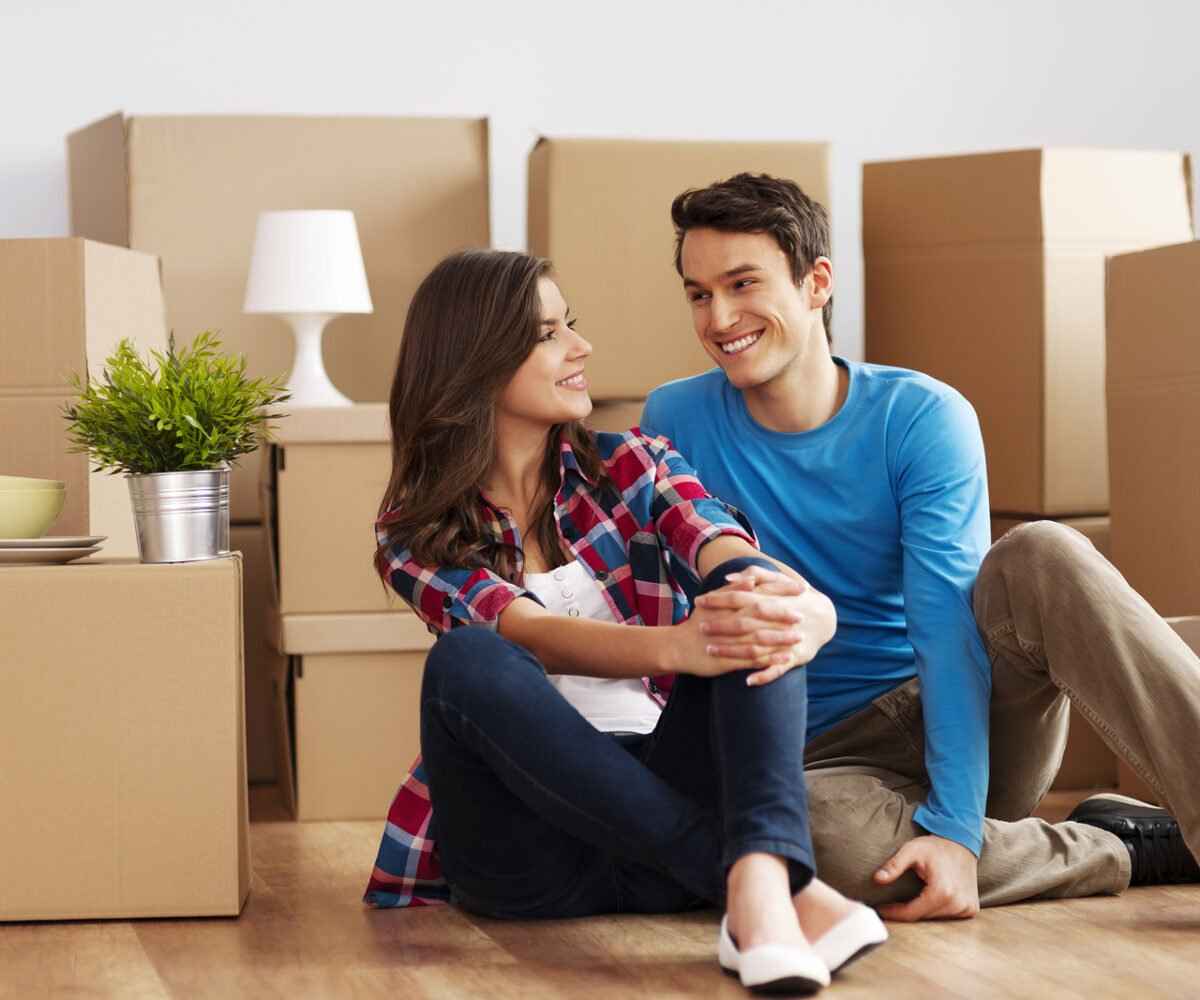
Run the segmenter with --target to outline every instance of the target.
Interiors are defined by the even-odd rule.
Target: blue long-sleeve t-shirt
[[[710,492],[747,513],[764,551],[792,567],[833,601],[838,615],[837,633],[808,666],[809,740],[915,676],[919,677],[925,732],[925,760],[932,791],[914,815],[921,828],[980,852],[987,790],[990,666],[972,611],[972,587],[990,539],[985,457],[978,421],[972,406],[955,389],[915,371],[834,359],[849,372],[849,388],[843,405],[828,422],[808,432],[788,433],[769,430],[753,420],[743,397],[719,369],[661,386],[646,400],[641,429],[670,438]]]

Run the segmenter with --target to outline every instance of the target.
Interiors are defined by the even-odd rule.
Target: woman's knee
[[[422,701],[435,697],[440,701],[457,702],[481,693],[490,698],[496,697],[499,688],[520,682],[522,660],[532,660],[523,649],[492,630],[477,626],[461,626],[442,634],[427,655],[424,669]],[[506,681],[505,686],[499,683],[501,677]],[[542,673],[538,667],[533,673]]]

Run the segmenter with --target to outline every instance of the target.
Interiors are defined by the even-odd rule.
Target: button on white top
[[[599,678],[559,674],[549,676],[549,680],[592,725],[603,731],[652,732],[661,710],[638,678]],[[524,585],[540,599],[548,611],[574,618],[587,618],[611,622],[617,620],[607,602],[603,585],[593,581],[591,574],[581,562],[576,560],[547,573],[525,573]]]

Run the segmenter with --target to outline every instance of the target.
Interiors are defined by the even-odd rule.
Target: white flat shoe
[[[830,972],[814,949],[774,945],[763,945],[740,953],[728,931],[726,918],[722,918],[718,942],[718,962],[725,972],[738,975],[743,986],[757,993],[788,993],[796,995],[813,994],[830,983]]]
[[[888,932],[883,922],[872,908],[857,903],[852,912],[836,924],[812,944],[813,949],[825,964],[831,974],[861,958],[888,939]]]

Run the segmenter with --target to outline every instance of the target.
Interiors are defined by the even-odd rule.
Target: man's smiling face
[[[794,282],[790,261],[773,237],[765,233],[724,232],[706,227],[687,231],[680,252],[685,291],[691,305],[694,328],[703,348],[724,371],[733,385],[742,390],[771,383],[809,350],[815,332],[824,343],[820,307],[811,297],[811,274],[798,285]]]

